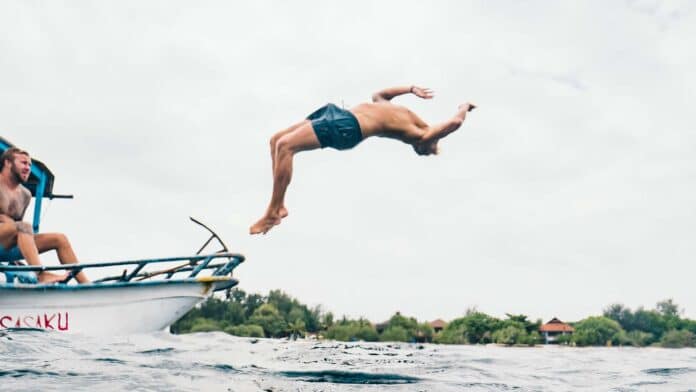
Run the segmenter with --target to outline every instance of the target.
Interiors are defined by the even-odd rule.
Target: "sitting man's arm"
[[[34,234],[33,230],[32,225],[26,222],[22,221],[15,221],[15,226],[18,233],[22,233],[30,235]]]
[[[14,229],[17,233],[34,234],[33,231],[32,225],[26,222],[20,221],[16,221],[11,217],[7,215],[0,213],[0,225],[13,225]]]
[[[434,95],[432,90],[428,88],[424,88],[411,85],[413,86],[405,86],[388,88],[377,92],[373,94],[372,98],[373,102],[380,102],[389,101],[393,98],[400,95],[411,93],[421,98],[426,99],[431,99]]]

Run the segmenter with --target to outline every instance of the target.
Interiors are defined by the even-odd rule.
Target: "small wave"
[[[148,350],[140,351],[136,352],[139,354],[159,354],[170,353],[175,351],[175,349],[171,347],[166,347],[168,348],[161,348]]]
[[[687,367],[681,367],[679,368],[655,368],[647,369],[643,370],[644,373],[652,375],[664,376],[668,376],[677,375],[688,373],[695,371],[696,369]]]
[[[225,364],[216,364],[212,365],[208,365],[206,366],[215,370],[219,370],[225,372],[225,373],[234,372],[238,372],[238,370],[233,367],[233,366]]]
[[[667,384],[667,381],[640,381],[642,382],[638,382],[630,384],[630,386],[637,386],[656,385]]]
[[[95,361],[111,363],[124,365],[128,363],[125,361],[113,358],[96,358]]]
[[[10,328],[5,328],[4,331],[9,332],[30,332],[49,333],[53,331],[49,330],[40,328],[24,327],[8,327]]]
[[[458,384],[462,386],[467,389],[472,388],[481,388],[490,389],[496,391],[502,391],[519,390],[523,389],[519,386],[511,385],[500,383],[490,383],[477,382],[473,383]]]
[[[61,374],[56,372],[46,371],[41,371],[30,369],[10,369],[8,370],[0,370],[0,377],[12,377],[17,378],[27,376],[47,376],[52,377],[57,376],[61,376]],[[70,372],[65,375],[73,376],[78,374]]]
[[[340,384],[413,384],[422,380],[416,377],[394,374],[381,374],[375,373],[353,372],[334,370],[326,370],[324,371],[287,371],[279,372],[280,375],[306,382],[324,382]]]
[[[488,364],[492,364],[497,361],[496,360],[492,358],[475,358],[471,359],[471,362],[474,362]]]

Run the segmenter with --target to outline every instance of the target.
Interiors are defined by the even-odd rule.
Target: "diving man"
[[[59,233],[50,233],[34,234],[31,225],[22,220],[31,200],[31,192],[21,184],[28,180],[31,170],[31,158],[27,152],[15,147],[10,147],[0,157],[0,253],[11,253],[15,245],[24,259],[32,266],[41,266],[39,254],[52,250],[56,250],[59,260],[63,264],[72,264],[77,263],[77,259],[66,236]],[[57,282],[66,278],[68,274],[60,275],[41,271],[38,275],[39,282],[46,283]],[[76,275],[77,281],[81,283],[90,282],[83,271]]]
[[[391,103],[391,99],[397,96],[410,93],[424,99],[430,99],[434,96],[431,89],[414,86],[388,88],[372,95],[372,103],[363,103],[349,110],[341,109],[331,103],[317,110],[302,121],[272,136],[270,140],[273,174],[273,188],[271,200],[263,217],[250,227],[250,234],[266,233],[289,214],[283,202],[292,174],[293,157],[297,152],[329,147],[339,150],[352,149],[364,139],[373,136],[392,138],[411,145],[415,152],[420,155],[438,154],[438,142],[461,126],[468,112],[477,107],[469,102],[460,105],[455,115],[445,122],[432,126],[428,125],[407,108]]]

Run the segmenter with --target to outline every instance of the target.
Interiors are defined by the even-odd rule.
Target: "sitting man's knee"
[[[55,236],[56,236],[55,239],[59,247],[68,246],[70,246],[70,243],[66,235],[62,233],[56,233]]]

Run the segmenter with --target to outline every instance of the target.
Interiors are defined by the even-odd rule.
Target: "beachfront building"
[[[554,317],[547,323],[540,326],[539,330],[544,338],[546,344],[550,344],[555,343],[559,336],[572,334],[574,331],[573,327],[565,323]]]
[[[439,319],[432,321],[428,324],[433,328],[434,333],[438,333],[442,331],[446,326],[447,323],[443,320],[442,319]]]

